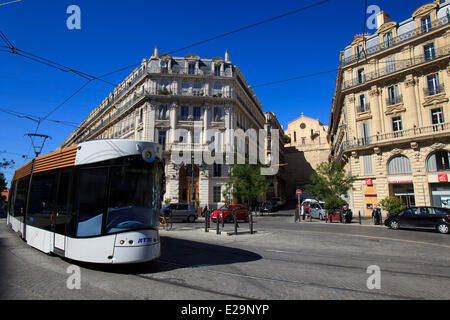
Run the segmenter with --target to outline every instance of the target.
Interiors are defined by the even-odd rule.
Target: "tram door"
[[[57,193],[56,201],[53,216],[52,222],[52,227],[55,235],[54,238],[54,248],[56,253],[64,254],[65,250],[65,238],[71,218],[71,211],[70,198],[69,198],[71,186],[72,178],[72,174],[71,170],[66,172],[61,172],[59,175]]]

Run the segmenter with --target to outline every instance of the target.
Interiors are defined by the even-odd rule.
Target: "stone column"
[[[147,110],[146,125],[146,136],[147,140],[153,142],[158,142],[156,141],[155,140],[155,130],[156,110],[156,106],[153,102],[149,102],[147,106]]]
[[[203,122],[203,133],[204,131],[202,142],[204,144],[208,143],[207,142],[207,135],[206,133],[209,128],[210,121],[209,120],[209,116],[211,108],[211,105],[206,103],[205,103],[204,107]]]
[[[375,86],[374,85],[369,93],[370,99],[370,106],[371,112],[373,119],[374,134],[376,134],[383,133],[381,121],[382,115],[382,111],[379,105],[378,97],[380,93],[377,87]]]
[[[411,129],[415,127],[413,126],[419,127],[419,120],[416,100],[415,91],[415,85],[416,83],[412,75],[407,75],[404,83],[405,87],[405,91],[404,104],[406,108],[406,119],[403,120],[404,125],[408,124],[410,128],[403,128],[406,129]]]
[[[177,116],[178,106],[176,102],[173,102],[170,107],[170,137],[169,142],[170,144],[174,143],[175,137],[175,133],[177,120]]]

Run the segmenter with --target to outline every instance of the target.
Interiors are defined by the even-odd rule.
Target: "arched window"
[[[450,153],[447,151],[443,150],[439,150],[429,155],[426,161],[427,169],[428,172],[434,172],[450,170],[450,158],[449,160]]]
[[[399,156],[395,156],[388,161],[388,174],[402,174],[411,173],[411,166],[410,161],[407,157],[402,155],[397,155]]]

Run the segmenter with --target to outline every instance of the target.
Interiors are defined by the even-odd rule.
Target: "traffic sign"
[[[303,194],[302,193],[302,190],[298,189],[297,191],[296,189],[296,194],[299,195]]]

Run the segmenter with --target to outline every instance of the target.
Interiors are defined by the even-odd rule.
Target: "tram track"
[[[344,271],[350,269],[366,272],[365,267],[346,264],[341,264],[300,260],[296,260],[263,256],[261,255],[262,259],[287,263],[322,266],[327,267],[344,269]],[[401,270],[383,269],[382,270],[383,273],[389,273],[395,276],[397,275],[416,276],[427,278],[431,277],[436,278],[450,280],[450,275],[446,275],[427,273],[421,273]],[[285,251],[266,249],[265,251],[274,253],[285,254],[307,257],[313,257],[330,259],[331,258],[342,258],[342,256],[325,255],[306,253],[291,251]],[[221,249],[215,251],[215,253],[219,253],[237,255],[243,257],[254,258],[258,254],[252,253],[253,254],[245,253],[243,250],[239,251],[236,250],[232,251]],[[379,259],[372,258],[366,257],[368,258],[354,257],[353,256],[349,259],[363,261],[369,261],[371,265],[375,262],[379,263]],[[425,267],[450,268],[450,265],[430,265],[430,263],[419,263]],[[179,245],[178,248],[185,248],[208,251],[204,248],[184,245]],[[420,264],[416,262],[413,264],[417,265]],[[231,249],[237,249],[236,247]],[[411,261],[407,262],[411,264]],[[403,263],[402,261],[397,263]]]
[[[178,267],[189,268],[194,268],[198,271],[236,278],[240,278],[252,280],[291,285],[302,287],[311,287],[319,289],[333,290],[343,292],[368,295],[393,299],[412,300],[425,300],[425,298],[391,294],[367,291],[334,286],[330,286],[312,282],[306,282],[293,280],[279,279],[239,273],[221,271],[203,267],[206,265],[191,266],[178,263],[172,261],[160,260],[159,258],[158,262]],[[187,288],[229,296],[234,298],[238,297],[244,299],[248,299],[253,300],[262,298],[242,296],[209,289],[189,284],[183,284],[168,282],[174,285],[181,286]],[[166,279],[160,279],[143,275],[136,275],[145,279],[158,281],[167,283]]]

